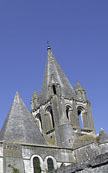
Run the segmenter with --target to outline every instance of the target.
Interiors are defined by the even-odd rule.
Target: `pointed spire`
[[[79,80],[76,80],[75,89],[77,89],[84,90],[84,89],[80,84],[78,81]]]
[[[13,101],[9,112],[2,129],[0,135],[0,140],[5,141],[9,141],[25,143],[40,144],[45,144],[45,141],[43,137],[35,123],[30,113],[27,109],[24,103],[20,97],[18,93],[17,91]]]
[[[48,50],[47,61],[46,63],[44,75],[42,85],[40,96],[40,103],[46,102],[49,98],[48,88],[51,81],[49,80],[51,80],[51,76],[53,76],[54,81],[58,84],[59,84],[61,88],[61,92],[62,96],[64,96],[66,98],[71,98],[75,96],[74,91],[70,83],[63,72],[61,68],[57,62],[52,52],[51,53],[51,49],[49,45],[47,49]]]

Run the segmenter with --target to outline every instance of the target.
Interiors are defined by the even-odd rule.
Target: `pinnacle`
[[[38,99],[38,95],[36,89],[34,89],[33,96],[32,94],[31,100],[36,99]]]
[[[80,84],[78,81],[79,80],[76,80],[75,89],[83,89],[84,91],[84,89]]]

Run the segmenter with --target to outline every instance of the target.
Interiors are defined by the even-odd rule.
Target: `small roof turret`
[[[48,46],[47,50],[48,50],[47,60],[45,68],[44,76],[43,79],[42,86],[40,94],[39,101],[40,103],[44,103],[44,102],[48,101],[49,97],[48,89],[51,82],[52,77],[53,75],[53,80],[58,84],[60,85],[61,89],[61,95],[65,97],[66,98],[71,98],[75,96],[75,93],[70,83],[67,78],[63,72],[61,68],[57,62],[53,54],[49,45]]]

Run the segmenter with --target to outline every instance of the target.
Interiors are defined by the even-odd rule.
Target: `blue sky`
[[[30,100],[34,87],[39,94],[41,86],[44,70],[47,53],[46,47],[47,47],[46,41],[49,40],[53,52],[58,62],[74,88],[74,86],[77,79],[86,90],[87,96],[91,103],[91,109],[96,130],[98,134],[100,128],[103,127],[108,134],[108,131],[108,82],[108,0],[59,0],[4,0],[0,0],[0,82],[0,129],[6,117],[16,91],[18,91],[23,100],[28,108],[30,110]]]

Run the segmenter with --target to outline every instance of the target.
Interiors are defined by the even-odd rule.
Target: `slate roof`
[[[45,140],[35,123],[30,113],[27,109],[24,103],[20,97],[18,93],[16,93],[12,104],[10,110],[6,119],[3,127],[0,134],[0,141],[4,141],[19,142],[23,143],[38,144],[45,144]]]
[[[57,62],[52,52],[51,53],[51,49],[52,48],[48,47],[48,51],[47,60],[46,64],[45,69],[42,85],[41,91],[40,94],[40,99],[39,97],[40,103],[42,103],[46,102],[49,98],[48,91],[48,87],[52,78],[53,75],[53,81],[56,81],[57,84],[60,84],[61,88],[62,96],[64,96],[66,98],[71,98],[75,96],[74,90],[73,89],[70,83],[67,78],[63,72],[61,68]]]

